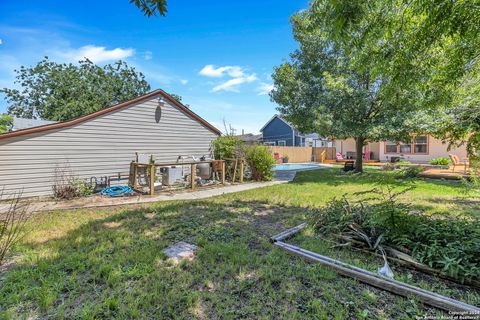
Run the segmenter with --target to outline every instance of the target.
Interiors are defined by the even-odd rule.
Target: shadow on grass
[[[264,201],[244,201],[215,198],[199,201],[158,203],[135,209],[125,207],[118,212],[110,212],[107,218],[89,221],[57,238],[51,237],[48,241],[24,243],[18,250],[23,253],[22,261],[3,275],[0,281],[0,317],[9,318],[205,318],[358,318],[366,314],[372,317],[397,318],[408,318],[422,313],[422,308],[415,302],[393,296],[346,278],[338,277],[333,271],[289,255],[271,245],[269,237],[306,219],[310,212],[303,207],[274,205]],[[162,249],[178,241],[186,241],[199,246],[196,259],[175,265],[166,259]],[[49,215],[62,215],[62,212],[54,212]],[[50,228],[40,224],[37,228]],[[79,215],[86,211],[78,210]]]
[[[5,274],[0,281],[0,314],[6,317],[31,316],[49,317],[100,318],[109,317],[130,318],[139,316],[148,318],[205,316],[252,315],[258,314],[271,315],[286,314],[287,310],[273,308],[269,311],[264,310],[264,303],[275,305],[285,302],[285,295],[272,292],[276,288],[287,286],[280,270],[273,276],[270,266],[278,267],[278,258],[287,264],[286,270],[299,267],[288,266],[290,257],[276,254],[268,240],[270,236],[305,219],[306,210],[302,208],[272,206],[265,202],[253,201],[249,202],[235,201],[226,203],[211,201],[197,201],[180,203],[162,203],[139,209],[129,209],[113,214],[107,218],[89,222],[71,231],[59,238],[40,243],[31,242],[23,245],[24,260]],[[200,245],[197,260],[174,265],[166,259],[162,249],[178,241],[186,241]],[[256,283],[260,277],[265,281],[261,284]],[[289,306],[296,299],[292,295]]]

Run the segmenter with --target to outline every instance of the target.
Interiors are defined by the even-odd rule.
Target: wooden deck
[[[370,160],[368,161],[364,161],[363,163],[364,165],[373,166],[380,166],[385,165],[385,162],[382,162],[384,163],[374,160]],[[345,161],[354,161],[354,159],[348,159],[344,161],[329,160],[325,160],[324,163],[329,164],[333,164],[344,165]]]
[[[428,169],[424,171],[419,174],[420,177],[435,179],[457,180],[463,179],[461,178],[463,177],[468,177],[468,170],[466,174],[463,169],[457,168],[453,171],[453,167],[448,168],[450,169]]]

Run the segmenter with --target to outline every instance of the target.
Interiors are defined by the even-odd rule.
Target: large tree
[[[356,172],[363,171],[362,151],[363,147],[367,142],[392,138],[407,139],[411,129],[404,124],[414,115],[415,107],[411,102],[412,97],[408,96],[402,88],[389,86],[392,80],[387,74],[379,72],[375,67],[375,60],[359,63],[358,57],[378,49],[379,44],[373,43],[355,48],[355,43],[343,41],[336,37],[328,19],[318,19],[318,6],[298,13],[292,17],[293,33],[300,47],[291,56],[291,60],[276,68],[273,75],[274,89],[271,93],[272,100],[279,104],[279,111],[300,130],[304,132],[317,132],[321,135],[343,139],[354,138],[356,143]],[[324,1],[324,10],[328,10],[328,1]]]
[[[94,64],[88,59],[81,61],[77,64],[61,64],[51,61],[46,57],[34,67],[22,67],[17,71],[16,81],[22,89],[11,89],[5,88],[0,91],[4,94],[8,104],[8,113],[19,117],[59,121],[66,121],[136,97],[146,93],[150,90],[150,86],[145,79],[143,74],[128,66],[125,62],[121,61],[101,67]]]
[[[375,61],[374,70],[378,73],[388,74],[391,80],[384,89],[394,91],[401,86],[409,96],[416,97],[412,102],[421,110],[421,116],[431,114],[430,119],[423,117],[430,124],[429,131],[455,144],[467,141],[470,154],[477,154],[480,150],[479,72],[480,54],[480,3],[475,1],[427,0],[366,0],[364,1],[318,1],[312,4],[316,22],[328,20],[328,36],[336,41],[352,44],[345,48],[354,55],[357,63],[369,65],[370,61]],[[377,46],[377,50],[364,50],[373,44]]]

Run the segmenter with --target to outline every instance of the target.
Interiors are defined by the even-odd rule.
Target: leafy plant
[[[227,158],[236,158],[242,156],[245,143],[238,138],[230,135],[224,135],[226,136],[221,136],[212,141],[213,150],[215,159],[220,160]]]
[[[272,180],[273,176],[273,167],[275,164],[275,160],[269,149],[265,146],[261,145],[255,145],[249,146],[246,150],[246,161],[251,171],[252,178],[257,181],[267,181]]]
[[[0,133],[8,132],[11,128],[13,123],[13,117],[6,114],[0,114]]]
[[[7,207],[3,207],[0,211],[0,266],[11,248],[16,244],[23,234],[25,225],[30,216],[27,204],[20,201],[21,193],[13,195],[9,199],[2,191],[0,194],[0,199],[1,201],[5,200],[11,204]]]
[[[313,226],[323,234],[337,235],[342,234],[350,235],[363,242],[371,249],[377,249],[380,244],[402,248],[410,253],[416,260],[462,281],[467,278],[480,279],[480,231],[478,218],[473,217],[474,221],[458,219],[454,220],[446,220],[441,217],[425,217],[421,212],[415,211],[409,206],[398,201],[399,197],[409,191],[411,187],[399,189],[389,184],[383,184],[368,192],[357,193],[357,196],[362,195],[357,202],[349,201],[345,198],[333,200],[312,217]]]
[[[432,159],[429,160],[429,164],[434,165],[448,165],[450,164],[450,160],[448,158],[444,157],[440,157]]]
[[[404,179],[409,178],[413,178],[417,177],[420,173],[424,171],[425,168],[423,166],[417,165],[419,166],[409,166],[401,168],[399,173],[396,177]]]
[[[470,170],[468,176],[469,177],[462,177],[461,179],[463,194],[466,196],[471,196],[478,195],[480,192],[480,164],[479,160],[473,158],[470,162]]]
[[[55,198],[64,199],[68,200],[74,198],[81,196],[85,196],[93,194],[95,185],[80,178],[74,176],[68,163],[64,163],[63,165],[59,164],[55,167],[54,172],[54,183],[52,187],[54,196]]]

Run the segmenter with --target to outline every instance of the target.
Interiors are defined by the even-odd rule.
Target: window
[[[409,143],[401,142],[399,146],[400,153],[407,153],[407,154],[411,153],[412,147],[411,149],[411,144]]]
[[[266,141],[265,140],[264,145],[269,146],[275,146],[275,142],[273,141]]]
[[[277,145],[280,146],[286,146],[286,141],[284,140],[279,140],[278,142],[277,140]]]
[[[427,151],[428,141],[427,136],[416,136],[414,139],[414,153],[427,153]]]
[[[397,143],[394,141],[389,141],[391,140],[387,141],[386,142],[386,153],[397,153]]]
[[[391,153],[412,154],[428,154],[428,136],[416,136],[408,143],[403,142],[387,141],[385,143],[385,153]]]

